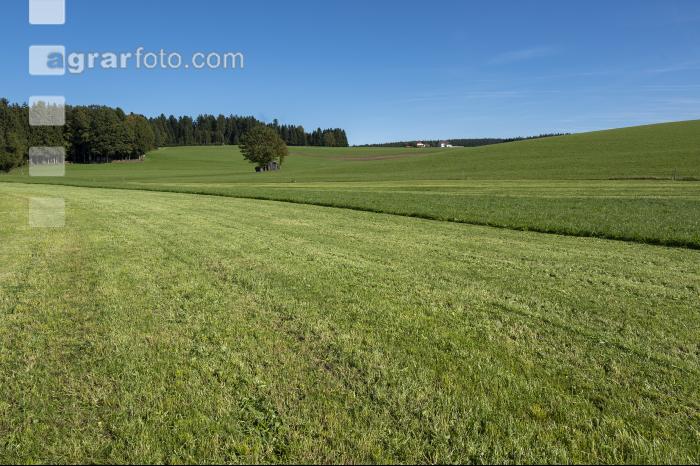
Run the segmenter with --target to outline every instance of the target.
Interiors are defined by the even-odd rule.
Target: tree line
[[[349,146],[346,132],[342,129],[336,128],[323,130],[319,128],[310,133],[306,132],[303,126],[291,125],[280,125],[277,119],[267,125],[253,117],[214,115],[200,115],[196,119],[189,116],[182,116],[178,118],[171,116],[167,117],[163,114],[150,120],[154,130],[157,147],[172,146],[203,145],[239,145],[243,136],[253,128],[266,125],[274,129],[286,144],[292,146],[311,146],[344,147]]]
[[[26,163],[29,147],[64,147],[66,151],[66,160],[75,163],[90,163],[109,162],[113,160],[124,160],[137,159],[156,147],[153,128],[148,119],[140,115],[126,114],[123,110],[100,106],[65,106],[65,126],[29,126],[29,105],[11,104],[5,99],[0,99],[0,170],[6,171]]]
[[[29,147],[51,146],[66,148],[66,160],[73,163],[105,163],[117,160],[136,160],[157,147],[195,145],[238,145],[245,134],[253,128],[263,126],[272,127],[287,145],[341,146],[345,147],[349,145],[345,131],[341,129],[319,129],[307,134],[302,126],[282,125],[276,120],[270,125],[251,117],[201,115],[196,118],[185,116],[178,117],[161,115],[155,119],[132,113],[128,114],[121,109],[104,106],[65,106],[65,126],[30,126],[29,121],[30,110],[28,104],[12,104],[6,99],[0,99],[0,170],[8,171],[27,162]]]
[[[568,135],[568,133],[549,133],[534,136],[524,137],[502,138],[482,138],[460,139],[409,141],[403,141],[375,144],[369,144],[358,147],[405,147],[410,146],[415,147],[420,142],[430,147],[440,147],[440,144],[444,142],[453,146],[466,147],[475,147],[521,141],[525,140],[536,139],[558,136]]]

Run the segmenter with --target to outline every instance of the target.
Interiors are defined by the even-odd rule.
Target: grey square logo
[[[33,25],[61,25],[65,24],[66,14],[65,0],[29,0],[29,22]]]
[[[41,45],[39,46],[31,46],[29,49],[29,74],[35,76],[61,76],[65,74],[65,47],[60,45]]]
[[[65,176],[65,156],[66,152],[64,147],[32,147],[29,151],[29,175],[32,177],[61,177]]]
[[[62,96],[31,96],[29,100],[29,121],[31,126],[65,126],[65,98]]]
[[[61,228],[65,227],[65,200],[61,198],[29,198],[29,226],[33,228]]]

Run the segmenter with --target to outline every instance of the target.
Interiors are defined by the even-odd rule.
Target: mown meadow
[[[436,149],[382,148],[291,148],[291,154],[281,172],[256,174],[242,158],[237,148],[229,146],[164,148],[151,153],[144,163],[68,166],[66,178],[31,178],[25,169],[0,178],[5,181],[55,183],[83,186],[159,190],[298,202],[517,229],[578,236],[589,236],[695,248],[700,246],[700,120],[622,129],[473,148]]]
[[[465,149],[293,148],[281,172],[255,174],[235,147],[165,148],[149,154],[143,163],[67,166],[66,178],[35,178],[20,170],[0,177],[0,463],[368,463],[700,463],[700,226],[700,126],[700,122],[685,122]],[[66,202],[64,228],[31,228],[28,210],[34,198],[58,198]]]
[[[1,183],[0,271],[0,462],[431,462],[697,462],[700,458],[699,335],[700,252],[588,238],[564,237],[321,207],[218,197]],[[21,206],[36,197],[61,196],[66,200],[66,228],[30,229]]]

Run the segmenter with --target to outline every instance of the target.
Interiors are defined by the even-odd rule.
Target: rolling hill
[[[65,178],[31,178],[22,170],[0,177],[4,181],[183,192],[286,201],[381,212],[432,219],[579,236],[589,236],[696,248],[700,247],[700,184],[689,180],[700,179],[700,120],[556,137],[474,148],[436,149],[376,148],[291,148],[291,154],[280,172],[256,174],[242,158],[236,146],[166,148],[150,153],[145,163],[98,165],[70,165]]]

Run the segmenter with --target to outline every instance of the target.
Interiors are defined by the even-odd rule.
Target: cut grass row
[[[486,185],[473,182],[440,184],[433,181],[429,187],[378,183],[360,186],[350,186],[337,184],[253,186],[239,185],[220,186],[194,185],[157,185],[155,189],[291,202],[368,211],[437,220],[573,236],[594,237],[670,246],[700,249],[700,185],[664,182],[578,182],[560,183],[538,182],[490,182]]]
[[[426,182],[407,185],[402,183],[319,183],[311,184],[289,183],[261,184],[185,182],[174,184],[158,182],[98,183],[79,181],[78,185],[187,193],[281,201],[383,213],[436,220],[572,236],[593,237],[695,249],[700,249],[700,182],[639,181],[494,181],[480,182],[472,181]],[[73,184],[75,180],[66,179],[62,183]]]
[[[697,463],[700,459],[699,332],[700,252],[584,238],[569,238],[302,205],[190,195],[0,183],[0,462],[481,462]],[[67,228],[52,230],[27,228],[28,197],[65,197]]]
[[[291,155],[280,172],[256,175],[235,147],[191,147],[162,149],[149,155],[145,163],[84,166],[69,166],[65,178],[30,178],[22,169],[8,176],[0,176],[0,181],[51,183],[85,186],[174,191],[304,203],[549,233],[606,238],[700,249],[700,182],[670,182],[670,178],[700,178],[700,121],[688,121],[465,149],[347,148],[291,148]]]

